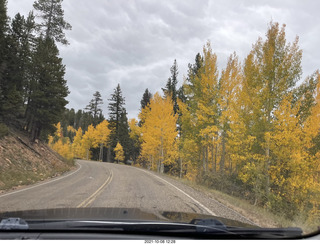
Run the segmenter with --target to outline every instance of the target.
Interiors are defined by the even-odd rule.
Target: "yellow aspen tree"
[[[95,142],[100,148],[99,159],[99,161],[102,161],[103,153],[103,149],[104,145],[106,148],[108,143],[109,137],[111,132],[109,128],[108,129],[109,125],[108,121],[104,120],[102,122],[97,125],[94,132]]]
[[[70,160],[73,159],[73,155],[72,148],[70,141],[71,140],[67,137],[64,138],[59,140],[53,147],[53,149],[59,153],[60,155],[66,159]]]
[[[158,143],[156,139],[154,139],[155,135],[154,131],[154,127],[148,125],[145,125],[145,122],[151,112],[150,103],[149,104],[145,106],[145,108],[141,111],[139,115],[140,121],[143,121],[141,129],[142,141],[140,157],[143,160],[149,162],[148,168],[152,170],[157,170],[157,161],[159,160],[159,156],[157,146],[158,148]]]
[[[76,133],[76,129],[72,126],[68,125],[70,126],[67,126],[67,131],[71,133]]]
[[[309,165],[311,168],[312,173],[309,177],[310,183],[311,184],[310,189],[309,200],[313,207],[309,214],[309,221],[312,222],[320,217],[320,154],[319,141],[314,140],[320,137],[320,73],[318,70],[314,76],[315,81],[316,79],[317,84],[316,88],[314,92],[315,104],[311,109],[310,116],[306,120],[304,124],[303,131],[305,136],[310,139],[306,142],[304,142],[304,146],[308,148],[309,155],[308,160]]]
[[[88,129],[83,136],[81,142],[81,144],[83,148],[86,152],[86,158],[87,160],[91,159],[91,157],[90,148],[94,148],[98,146],[98,145],[96,141],[95,134],[95,127],[94,129],[93,125],[89,125],[88,128]]]
[[[74,156],[70,139],[67,137],[63,137],[63,130],[61,126],[61,125],[60,121],[56,126],[55,124],[56,130],[54,134],[55,135],[54,137],[50,136],[49,137],[49,142],[48,142],[51,148],[63,157],[69,160],[73,159]]]
[[[218,119],[219,129],[219,133],[221,136],[221,149],[220,166],[220,170],[223,174],[226,161],[226,157],[228,144],[228,132],[230,132],[230,123],[238,123],[238,118],[232,118],[235,114],[235,110],[238,105],[238,100],[240,89],[242,82],[242,75],[241,66],[235,53],[233,53],[228,59],[227,67],[222,71],[220,80],[219,81],[219,93],[218,100],[220,115]],[[232,162],[229,162],[229,166],[230,174],[232,171]]]
[[[63,138],[63,132],[62,127],[60,122],[55,125],[56,130],[54,134],[54,136],[60,139],[61,138]]]
[[[121,163],[123,161],[125,157],[124,158],[124,153],[123,148],[119,142],[118,142],[114,150],[115,152],[115,158],[117,161],[118,164],[120,160]]]
[[[144,158],[150,162],[150,157],[153,162],[157,162],[157,168],[158,172],[164,172],[164,165],[169,165],[175,163],[178,156],[178,149],[176,143],[176,138],[178,134],[176,126],[178,114],[174,115],[172,101],[170,97],[162,98],[157,92],[150,102],[149,106],[145,107],[144,110],[147,110],[145,120],[142,126],[142,140],[143,140],[141,153]]]
[[[185,173],[186,178],[194,181],[197,175],[198,171],[198,153],[200,150],[199,145],[196,140],[196,136],[193,133],[195,130],[196,121],[195,121],[190,109],[188,105],[179,100],[178,101],[179,111],[181,114],[180,120],[181,128],[180,149],[179,151]]]
[[[134,144],[134,146],[139,147],[142,141],[141,133],[142,135],[141,127],[138,126],[138,121],[135,119],[130,119],[128,125],[129,123],[129,130],[130,128],[129,135],[132,140],[133,140]]]
[[[133,139],[135,141],[140,141],[141,139],[141,127],[138,126],[138,121],[135,119],[130,119],[128,123],[129,123],[130,132],[129,134],[131,139]]]
[[[210,42],[207,42],[203,49],[203,53],[204,57],[203,62],[203,67],[199,76],[200,94],[201,94],[197,99],[198,106],[196,111],[197,125],[199,128],[199,134],[201,143],[202,155],[201,154],[202,162],[202,169],[205,173],[208,169],[208,163],[209,155],[208,150],[210,146],[217,136],[218,128],[218,77],[219,75],[217,67],[217,56],[212,50]]]
[[[199,103],[199,100],[202,95],[201,82],[200,78],[203,71],[204,61],[202,56],[198,53],[195,58],[195,63],[189,65],[188,76],[185,78],[183,86],[183,93],[186,98],[185,103],[178,101],[180,117],[181,136],[180,145],[180,153],[185,166],[185,176],[190,179],[195,180],[196,176],[197,176],[201,169],[201,161],[202,149],[200,132],[200,128],[198,124],[197,112]]]
[[[76,132],[76,134],[74,138],[74,140],[72,144],[73,151],[75,158],[79,158],[84,159],[86,158],[86,151],[84,147],[82,146],[82,142],[83,132],[80,126],[79,128]]]
[[[277,23],[270,22],[265,41],[260,37],[254,46],[252,50],[245,61],[244,72],[244,83],[249,101],[248,108],[252,108],[247,112],[247,123],[250,127],[249,134],[257,139],[252,147],[252,153],[261,155],[259,159],[265,157],[263,161],[259,160],[255,162],[257,169],[262,169],[262,172],[257,172],[257,176],[263,175],[265,177],[257,180],[257,184],[260,185],[261,199],[265,205],[269,200],[270,182],[269,169],[272,159],[268,142],[268,137],[273,129],[274,112],[279,106],[282,100],[295,85],[300,78],[302,71],[301,64],[302,52],[299,48],[298,43],[298,37],[291,43],[287,43],[285,29],[285,25],[281,26]]]
[[[292,96],[288,95],[282,102],[279,107],[274,113],[276,119],[274,122],[274,130],[269,134],[270,141],[269,145],[272,152],[273,163],[271,164],[269,169],[272,197],[270,204],[276,205],[271,207],[280,211],[286,211],[285,213],[292,216],[296,210],[302,210],[308,200],[311,185],[312,187],[312,171],[308,159],[308,152],[305,147],[311,144],[310,143],[312,138],[306,134],[306,130],[303,125],[300,124],[298,114],[300,103],[298,102],[293,105],[292,102]]]

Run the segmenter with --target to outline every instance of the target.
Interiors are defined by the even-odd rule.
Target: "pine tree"
[[[64,78],[65,72],[65,67],[62,63],[62,59],[58,57],[59,52],[52,39],[43,39],[39,38],[36,51],[33,56],[32,85],[33,83],[32,91],[27,108],[27,130],[31,132],[31,136],[32,140],[39,138],[41,131],[48,133],[54,129],[52,125],[60,121],[66,105],[68,103],[65,99],[69,93],[66,81]]]
[[[108,161],[113,159],[115,155],[113,151],[119,141],[122,145],[127,160],[129,156],[129,147],[128,143],[129,135],[128,121],[127,120],[126,111],[124,107],[125,103],[125,99],[122,95],[122,93],[119,83],[114,91],[114,92],[111,96],[108,108],[109,108],[109,129],[111,130],[110,141],[110,145],[111,149],[112,157],[108,159]]]
[[[35,42],[35,37],[33,33],[35,29],[35,25],[33,13],[31,11],[26,19],[18,13],[12,21],[10,29],[8,35],[8,40],[10,44],[10,54],[8,60],[8,69],[6,78],[7,82],[11,88],[9,88],[9,95],[6,100],[6,106],[11,109],[17,118],[25,116],[23,109],[24,109],[26,104],[29,102],[31,76],[30,78],[31,60]]]
[[[97,91],[93,94],[93,98],[90,102],[86,107],[85,110],[87,110],[91,117],[92,116],[93,118],[92,124],[95,126],[104,120],[104,118],[102,112],[101,106],[103,103],[103,99],[102,101],[101,95],[99,91]]]
[[[146,89],[140,102],[141,106],[140,110],[142,111],[149,103],[150,105],[150,101],[152,98],[152,94],[148,91],[150,90]]]
[[[10,81],[8,75],[10,75],[9,69],[10,53],[10,45],[8,35],[9,25],[8,27],[7,4],[7,0],[0,0],[0,115],[2,120],[6,118],[14,106],[12,107],[11,101],[15,99],[16,95],[17,97],[15,84]]]
[[[70,30],[72,29],[71,25],[64,20],[64,12],[61,5],[64,0],[36,0],[33,6],[36,11],[40,12],[39,17],[44,21],[38,26],[40,33],[45,39],[49,38],[61,43],[65,45],[69,44],[64,34],[63,30]]]
[[[179,108],[178,105],[177,101],[178,93],[177,89],[178,79],[178,66],[176,60],[174,60],[174,63],[170,69],[171,75],[171,77],[169,77],[165,88],[162,88],[163,91],[165,96],[167,96],[171,97],[173,104],[174,113],[176,114]]]
[[[125,159],[125,161],[129,160],[131,156],[133,149],[133,143],[131,139],[130,138],[129,131],[129,127],[126,109],[124,107],[123,110],[120,116],[119,131],[119,139],[118,137],[119,142],[123,147]]]

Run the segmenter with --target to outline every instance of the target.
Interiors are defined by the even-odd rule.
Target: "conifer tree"
[[[111,130],[110,139],[110,144],[112,156],[108,161],[113,159],[115,155],[113,150],[116,146],[118,142],[122,144],[126,160],[128,159],[130,150],[129,145],[129,129],[126,111],[124,107],[125,103],[125,99],[122,95],[122,93],[119,83],[114,91],[114,92],[111,96],[108,108],[109,108],[109,129]]]
[[[102,112],[101,106],[103,103],[103,99],[102,101],[101,95],[99,91],[96,91],[93,95],[93,99],[91,99],[90,103],[86,106],[85,111],[86,109],[91,117],[92,115],[93,120],[92,122],[94,126],[95,126],[104,120],[104,118]]]
[[[38,38],[37,48],[33,56],[32,83],[32,92],[30,96],[30,101],[27,107],[27,122],[27,130],[31,132],[31,136],[32,140],[38,139],[42,130],[46,133],[50,132],[54,129],[52,125],[60,121],[66,105],[68,103],[66,99],[69,92],[66,82],[64,78],[65,72],[65,67],[62,63],[62,59],[58,57],[59,52],[53,40]]]
[[[165,96],[171,97],[173,104],[174,113],[176,114],[179,108],[178,107],[177,99],[178,95],[177,87],[178,81],[178,74],[179,74],[178,70],[178,66],[176,60],[174,60],[174,63],[170,69],[171,75],[171,77],[169,77],[167,82],[165,88],[162,88],[163,91]]]
[[[33,6],[35,10],[39,13],[38,17],[39,17],[44,21],[40,24],[38,24],[38,28],[40,32],[40,35],[47,39],[48,38],[52,39],[65,45],[69,44],[65,36],[64,30],[70,30],[72,29],[71,25],[64,20],[64,12],[62,8],[62,4],[63,0],[36,0]]]
[[[140,110],[143,110],[149,103],[150,105],[150,101],[152,98],[152,94],[148,91],[150,90],[146,89],[140,102],[141,106]]]

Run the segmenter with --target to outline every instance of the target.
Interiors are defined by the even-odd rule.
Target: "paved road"
[[[153,172],[129,166],[115,164],[78,160],[78,169],[63,176],[47,182],[41,183],[16,191],[0,195],[0,205],[1,211],[55,208],[78,207],[78,208],[89,207],[115,207],[138,208],[150,211],[167,211],[192,212],[208,214],[246,221],[242,216],[232,211],[213,199],[208,198],[207,196],[183,184],[165,176],[161,176]]]

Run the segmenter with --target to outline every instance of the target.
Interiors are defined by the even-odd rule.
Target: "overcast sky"
[[[255,0],[242,1],[238,0],[217,0],[213,1],[205,0],[143,0],[64,0],[63,7],[65,14],[65,19],[74,28],[66,33],[70,46],[59,46],[61,55],[66,66],[66,77],[70,91],[68,108],[83,109],[90,101],[95,90],[100,92],[104,101],[103,109],[104,115],[108,118],[107,109],[108,99],[116,86],[120,83],[126,103],[129,118],[137,117],[143,92],[147,87],[153,94],[165,86],[170,73],[170,68],[176,58],[179,69],[179,85],[181,85],[186,74],[188,63],[194,63],[195,55],[202,50],[204,44],[210,39],[213,50],[218,56],[219,69],[224,68],[228,56],[235,51],[242,61],[246,56],[259,36],[264,37],[270,20],[286,25],[287,41],[292,42],[297,34],[300,38],[300,47],[303,51],[303,79],[320,68],[320,0],[267,0],[263,1]],[[31,10],[34,0],[8,0],[8,13],[11,18],[18,12],[25,15]]]

